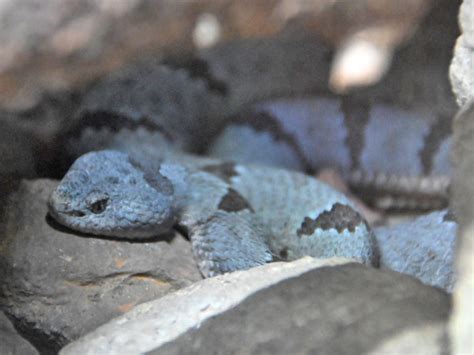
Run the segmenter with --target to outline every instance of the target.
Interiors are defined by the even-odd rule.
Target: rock
[[[397,333],[385,340],[368,353],[368,355],[393,354],[449,354],[446,330],[446,324],[443,322],[431,322],[427,324],[407,329]]]
[[[184,238],[177,235],[164,239],[138,243],[99,239],[75,234],[48,222],[46,202],[50,193],[58,184],[54,180],[22,181],[18,191],[11,196],[6,204],[4,221],[0,226],[0,273],[2,281],[0,285],[0,303],[7,314],[14,319],[34,344],[48,341],[52,350],[56,349],[114,317],[129,311],[137,304],[157,298],[202,279],[193,258],[190,245]]]
[[[462,34],[457,39],[450,68],[450,76],[452,89],[456,96],[457,103],[461,107],[467,103],[469,99],[474,98],[474,0],[464,0],[460,8],[459,17],[459,22]]]
[[[35,146],[31,136],[27,133],[16,127],[8,122],[3,122],[2,118],[0,118],[1,129],[0,132],[0,176],[19,177],[31,178],[36,176],[35,154],[34,150]]]
[[[37,350],[17,333],[10,321],[1,311],[0,313],[0,354],[5,355],[13,355],[17,354],[26,355],[32,355],[39,354]]]
[[[452,58],[452,51],[453,45],[459,33],[455,18],[458,11],[459,2],[450,0],[433,1],[433,7],[420,24],[418,29],[408,41],[396,52],[390,69],[378,85],[364,90],[372,100],[379,101],[392,102],[399,107],[412,108],[424,108],[433,110],[438,117],[450,120],[458,109],[451,89],[451,85],[447,74]]]
[[[452,346],[451,353],[456,354],[472,353],[474,346],[474,338],[473,334],[474,324],[474,304],[473,300],[474,292],[474,186],[472,179],[474,168],[474,100],[471,100],[460,112],[454,120],[453,135],[454,139],[453,156],[455,171],[452,189],[452,204],[459,223],[459,239],[457,245],[457,255],[456,266],[459,276],[453,295],[454,303],[449,332]]]
[[[424,285],[412,278],[398,273],[370,268],[354,263],[331,263],[307,257],[291,263],[277,263],[207,279],[160,299],[138,306],[127,314],[113,320],[61,350],[61,355],[86,354],[157,353],[161,354],[260,353],[289,353],[348,354],[361,353],[373,349],[383,340],[410,327],[444,321],[449,313],[449,296],[442,291]]]
[[[315,20],[311,22],[311,27],[327,40],[336,45],[338,51],[335,58],[331,72],[330,85],[338,92],[343,92],[355,86],[366,86],[376,83],[389,67],[393,52],[400,43],[407,40],[413,33],[434,2],[430,0],[405,0],[394,2],[387,0],[372,1],[368,0],[349,1],[339,0],[315,0],[312,7],[315,14]]]
[[[469,47],[466,43],[464,34],[457,39],[454,50],[454,54],[450,68],[450,76],[453,92],[455,93],[457,102],[461,107],[467,103],[469,99],[474,98],[474,47]]]
[[[450,213],[446,211],[440,211],[431,213],[410,221],[393,226],[375,228],[375,232],[381,255],[380,261],[382,266],[417,278],[426,284],[442,288],[451,293],[456,280],[454,268],[454,260],[457,228],[457,224],[454,220],[450,220]]]
[[[74,95],[58,95],[49,97],[31,109],[20,112],[0,110],[0,124],[2,128],[0,132],[0,177],[4,176],[19,179],[23,178],[48,177],[55,175],[55,157],[52,150],[57,135],[71,118],[75,109],[78,97]]]

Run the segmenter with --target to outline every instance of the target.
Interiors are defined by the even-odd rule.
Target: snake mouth
[[[48,211],[54,216],[58,216],[59,219],[62,216],[77,217],[81,218],[86,216],[86,213],[83,212],[79,210],[71,210],[63,209],[53,208]]]
[[[84,217],[86,214],[83,212],[79,210],[71,210],[69,211],[62,211],[61,213],[71,216],[76,217]]]
[[[86,213],[80,210],[76,209],[72,209],[64,203],[57,203],[54,198],[50,198],[48,202],[48,209],[50,213],[54,216],[58,216],[60,218],[61,215],[69,216],[74,217],[85,217]]]

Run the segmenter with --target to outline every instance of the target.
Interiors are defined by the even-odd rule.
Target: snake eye
[[[99,214],[105,211],[107,204],[109,200],[109,196],[106,194],[93,192],[88,196],[87,201],[87,207],[91,212],[95,214]]]

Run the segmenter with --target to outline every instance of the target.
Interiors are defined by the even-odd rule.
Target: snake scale
[[[303,54],[312,49],[293,41],[282,42],[276,51],[263,45],[246,47],[235,57],[233,50],[208,52],[188,59],[185,64],[148,62],[139,64],[103,80],[85,94],[77,114],[77,122],[61,139],[61,151],[69,159],[77,159],[50,198],[49,209],[52,216],[62,224],[82,232],[128,239],[153,237],[176,227],[190,236],[195,257],[204,277],[262,264],[274,260],[291,260],[306,255],[318,257],[346,256],[374,266],[378,264],[378,250],[373,232],[350,201],[342,194],[298,170],[308,173],[327,166],[337,167],[353,188],[363,191],[379,206],[401,208],[438,208],[446,203],[450,172],[449,151],[451,140],[447,123],[428,109],[407,110],[388,103],[373,103],[353,97],[338,98],[319,93],[326,69],[314,67],[314,61]],[[327,52],[315,48],[318,57],[323,63]],[[208,156],[190,155],[204,150]],[[277,98],[286,95],[297,98]]]

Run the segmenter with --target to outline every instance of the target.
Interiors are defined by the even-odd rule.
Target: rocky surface
[[[413,327],[442,323],[447,318],[449,310],[449,296],[442,291],[424,285],[412,278],[395,272],[378,270],[353,263],[335,265],[305,257],[292,263],[278,263],[204,280],[197,283],[172,295],[138,306],[127,314],[115,319],[61,350],[61,354],[112,354],[148,352],[155,354],[207,354],[216,352],[223,353],[289,353],[348,354],[363,353],[375,349],[381,342]]]
[[[25,335],[37,346],[54,350],[114,317],[129,311],[137,304],[157,298],[202,279],[193,259],[190,244],[179,235],[171,236],[167,239],[138,243],[99,239],[76,235],[55,226],[47,217],[46,200],[57,182],[48,180],[35,180],[21,183],[18,191],[10,196],[5,208],[6,214],[0,228],[0,273],[2,281],[0,285],[0,303],[6,313],[15,320]]]
[[[5,355],[34,355],[39,354],[37,350],[17,333],[10,321],[1,311],[0,314],[0,354]]]
[[[459,279],[453,296],[454,304],[453,314],[451,318],[450,330],[452,349],[453,354],[473,353],[474,345],[474,305],[473,301],[474,297],[474,187],[472,178],[474,174],[474,101],[470,101],[457,116],[454,122],[453,133],[455,141],[454,150],[454,158],[455,172],[452,191],[452,203],[460,226],[459,239],[457,246],[457,256],[456,265],[459,275]]]
[[[320,260],[308,257],[289,263],[274,263],[244,271],[239,271],[207,279],[155,301],[138,306],[122,317],[115,319],[80,339],[62,349],[61,354],[96,354],[107,352],[111,354],[125,352],[143,352],[148,351],[179,336],[201,322],[213,317],[234,307],[244,299],[258,290],[268,287],[284,279],[298,276],[310,270],[325,266],[338,265],[350,262],[350,260],[339,258]]]
[[[445,322],[430,322],[430,323],[418,326],[408,328],[385,339],[373,349],[366,354],[370,355],[393,354],[449,354],[446,326]]]
[[[454,258],[456,242],[457,224],[449,212],[445,211],[431,213],[413,220],[393,226],[376,228],[375,232],[381,255],[381,265],[386,268],[416,277],[426,284],[442,288],[448,292],[452,292],[456,279],[454,267]]]
[[[455,114],[457,107],[447,73],[452,57],[452,50],[454,42],[459,34],[459,30],[455,20],[461,2],[454,0],[435,1],[434,6],[424,19],[417,30],[404,45],[395,52],[392,64],[386,75],[378,84],[360,91],[375,101],[380,100],[393,103],[398,106],[410,108],[425,107],[433,109],[439,116],[449,119]]]
[[[377,82],[385,73],[390,64],[394,50],[402,42],[410,38],[420,21],[435,2],[430,0],[405,0],[394,2],[384,0],[372,1],[347,1],[343,0],[327,1],[319,1],[315,0],[313,6],[313,11],[319,15],[315,21],[311,21],[310,27],[327,40],[333,43],[338,49],[331,71],[330,80],[331,87],[338,92],[344,92],[354,87],[371,85]]]
[[[0,175],[14,177],[16,176],[30,178],[35,177],[36,173],[34,143],[31,136],[26,132],[20,129],[16,125],[9,122],[2,122],[0,117],[1,128],[0,133]]]
[[[19,112],[5,110],[0,108],[0,151],[0,177],[7,177],[19,179],[24,178],[31,178],[41,176],[52,176],[51,163],[54,159],[52,153],[53,143],[58,132],[72,118],[75,106],[78,101],[78,96],[65,94],[49,97],[30,109]]]
[[[469,99],[474,98],[474,0],[464,0],[460,8],[459,17],[459,23],[462,33],[457,40],[454,50],[454,56],[451,63],[450,72],[450,77],[453,91],[456,96],[457,103],[461,107],[467,103]]]

